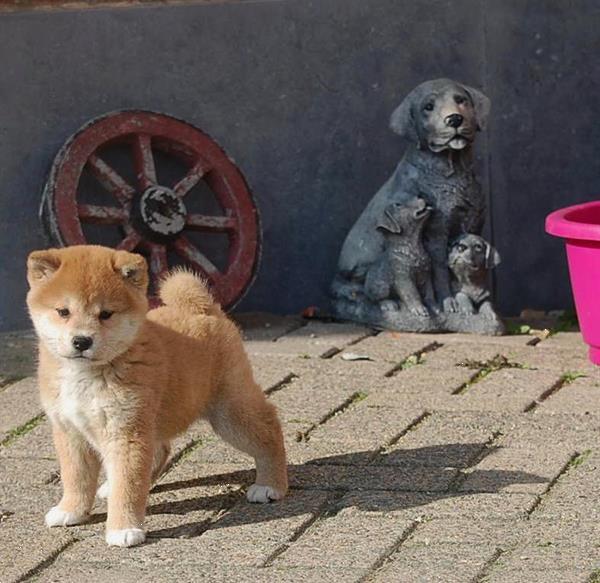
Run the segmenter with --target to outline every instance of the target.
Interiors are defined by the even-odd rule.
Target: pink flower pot
[[[547,216],[545,226],[548,233],[565,239],[571,284],[581,331],[585,341],[589,346],[589,358],[595,365],[600,365],[600,201],[596,201],[572,206],[558,210]]]

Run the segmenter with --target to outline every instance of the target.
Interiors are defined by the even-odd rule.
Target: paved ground
[[[214,438],[204,424],[196,426],[178,442],[174,461],[151,494],[147,524],[150,540],[142,547],[125,550],[105,547],[102,534],[105,507],[99,504],[90,524],[80,527],[48,530],[43,525],[43,513],[59,499],[60,484],[47,421],[40,410],[32,367],[33,340],[30,335],[3,335],[0,343],[0,581],[115,582],[221,581],[226,582],[431,582],[600,582],[600,373],[588,364],[578,333],[558,333],[532,346],[532,335],[487,338],[459,335],[375,334],[367,328],[286,318],[250,316],[243,318],[249,352],[259,381],[280,411],[287,440],[292,491],[284,502],[263,506],[247,505],[242,494],[254,475],[250,461]]]

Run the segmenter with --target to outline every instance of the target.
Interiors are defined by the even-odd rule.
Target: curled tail
[[[159,293],[160,297],[165,304],[170,307],[193,314],[215,314],[220,311],[219,307],[209,290],[207,285],[203,279],[189,271],[178,269],[168,274],[161,284]]]

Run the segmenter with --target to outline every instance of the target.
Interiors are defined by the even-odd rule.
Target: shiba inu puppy
[[[146,296],[148,278],[146,260],[139,255],[97,246],[76,246],[32,252],[27,260],[29,291],[26,302],[39,338],[39,380],[42,405],[51,421],[63,485],[63,499],[45,515],[49,527],[74,525],[86,521],[94,501],[101,464],[105,469],[108,481],[102,489],[108,497],[107,544],[128,547],[145,541],[143,525],[148,494],[153,480],[160,475],[170,453],[170,440],[201,416],[209,420],[216,433],[232,445],[255,458],[257,478],[246,494],[250,502],[267,502],[283,498],[287,490],[287,470],[282,433],[274,406],[267,402],[255,380],[238,331],[214,301],[201,279],[188,272],[178,271],[165,278],[159,293],[165,305],[149,312]]]

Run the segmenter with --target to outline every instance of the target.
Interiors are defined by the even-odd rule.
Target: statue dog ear
[[[478,90],[465,85],[461,85],[472,101],[479,130],[485,129],[488,116],[490,111],[491,105],[490,99]]]
[[[415,92],[413,91],[405,97],[405,98],[392,114],[390,120],[390,128],[397,134],[414,142],[419,140],[412,110],[412,106],[415,99]]]
[[[501,259],[500,255],[496,249],[486,242],[485,267],[488,269],[492,269],[501,263]]]

